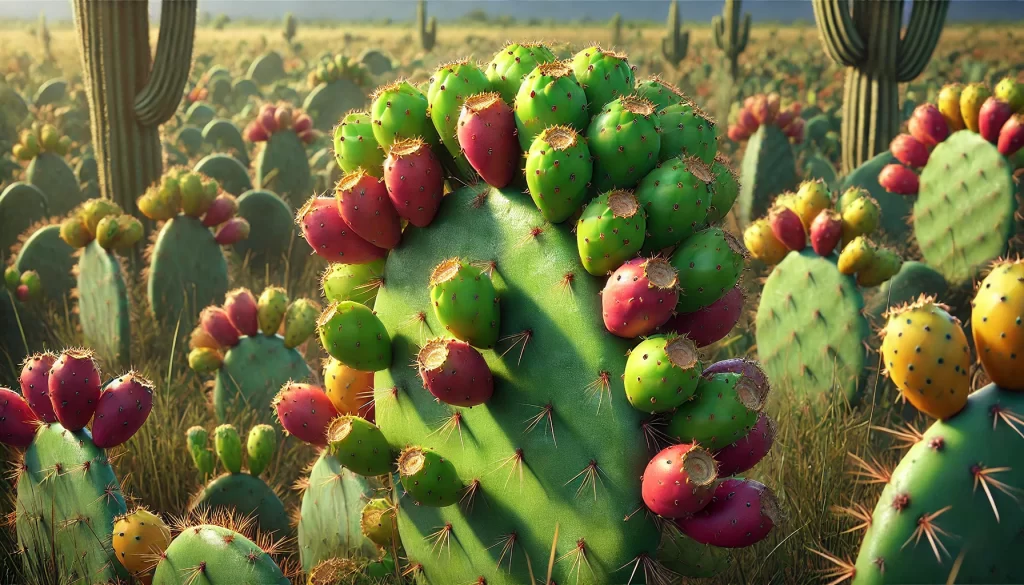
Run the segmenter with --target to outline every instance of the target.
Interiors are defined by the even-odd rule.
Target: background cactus
[[[5,258],[9,251],[10,247],[16,243],[18,236],[48,215],[47,197],[37,188],[28,183],[20,182],[15,182],[8,185],[0,194],[0,258]]]
[[[278,268],[284,266],[286,261],[292,273],[297,273],[301,270],[305,257],[295,229],[294,213],[291,207],[273,192],[262,190],[251,190],[243,193],[237,198],[238,210],[238,217],[244,218],[250,225],[253,232],[263,235],[258,238],[248,238],[235,243],[233,249],[235,255],[257,273],[262,274],[267,266]]]
[[[423,50],[428,52],[432,50],[436,44],[437,26],[437,22],[435,17],[430,17],[428,23],[427,13],[426,0],[418,0],[417,5],[417,31],[420,45]]]
[[[729,138],[736,141],[747,141],[742,162],[739,181],[740,189],[737,210],[740,224],[743,228],[767,212],[773,197],[794,188],[799,180],[796,169],[796,157],[790,142],[798,143],[803,140],[803,122],[798,116],[800,109],[799,104],[794,104],[781,112],[778,94],[767,96],[762,94],[748,99],[740,112],[736,123],[729,128]]]
[[[686,57],[689,44],[689,32],[681,30],[678,4],[678,0],[673,0],[669,7],[669,11],[667,19],[667,32],[661,42],[661,51],[662,55],[666,61],[676,67],[678,67],[682,60]],[[612,44],[619,44],[616,40]]]
[[[749,14],[744,14],[741,22],[740,15],[742,11],[741,0],[725,0],[722,16],[717,16],[712,19],[713,37],[716,45],[725,55],[729,61],[729,74],[734,83],[738,80],[739,74],[738,58],[745,51],[748,43],[751,23],[751,18]]]
[[[312,91],[307,95],[302,107],[313,119],[314,127],[323,132],[330,132],[342,117],[351,110],[362,108],[366,103],[366,93],[362,88],[366,81],[367,73],[360,64],[350,59],[347,55],[339,54],[323,61],[310,78],[317,82]]]

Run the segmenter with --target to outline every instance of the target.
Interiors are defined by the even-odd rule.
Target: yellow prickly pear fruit
[[[869,196],[860,196],[841,211],[842,221],[842,237],[844,242],[849,242],[858,236],[869,235],[879,226],[881,211],[876,200]]]
[[[831,193],[823,180],[804,181],[800,186],[793,201],[793,210],[798,216],[807,231],[820,212],[832,207]]]
[[[990,90],[983,83],[973,83],[966,86],[963,90],[960,97],[960,110],[965,126],[973,132],[979,132],[979,115],[981,107],[991,94]]]
[[[118,250],[126,250],[137,244],[142,238],[144,234],[144,229],[142,223],[135,217],[128,215],[122,215],[117,218],[117,222],[121,233],[119,238],[115,245]]]
[[[20,138],[20,142],[26,150],[31,156],[28,158],[33,158],[40,153],[40,144],[37,135],[32,131],[27,129],[22,131]]]
[[[288,299],[286,291],[282,288],[278,287],[268,287],[261,294],[257,301],[258,311],[258,320],[260,328],[264,335],[271,336],[276,334],[282,325],[285,314],[288,307]]]
[[[208,347],[197,347],[189,352],[188,359],[190,368],[200,374],[212,373],[221,367],[223,360],[222,354],[216,349]]]
[[[766,218],[761,218],[750,224],[744,232],[743,237],[744,244],[753,257],[768,265],[775,265],[783,260],[789,251],[773,233]]]
[[[316,324],[321,310],[318,304],[308,299],[297,299],[288,307],[284,319],[284,345],[289,348],[295,348],[310,337],[316,329]]]
[[[172,533],[160,517],[143,508],[139,508],[114,520],[112,546],[121,565],[135,576],[140,577],[152,569],[170,544]]]
[[[943,117],[944,117],[952,132],[964,129],[965,127],[964,120],[961,112],[960,103],[963,86],[958,83],[954,83],[944,86],[938,95],[938,108]]]
[[[56,128],[50,124],[44,124],[40,131],[40,140],[43,150],[48,151],[56,151],[60,140],[60,136]]]
[[[1019,83],[1016,79],[1009,77],[1005,77],[994,87],[994,96],[998,99],[1010,105],[1014,112],[1020,112],[1024,107],[1024,84]]]
[[[876,247],[869,239],[860,236],[855,238],[845,246],[840,254],[837,264],[838,269],[842,274],[849,275],[853,275],[859,271],[865,269],[874,262]]]
[[[797,194],[793,192],[786,192],[777,196],[773,203],[776,205],[788,208],[795,212]]]
[[[886,248],[881,248],[874,251],[872,261],[864,268],[858,271],[856,277],[857,284],[862,287],[868,288],[878,286],[887,281],[897,274],[902,266],[903,261],[897,252]]]
[[[62,156],[66,156],[70,152],[72,145],[72,139],[68,136],[62,136],[59,140],[55,150],[58,154]]]
[[[105,199],[92,199],[82,204],[77,213],[87,228],[93,235],[97,234],[98,225],[103,218],[110,216],[117,216],[123,214],[123,211],[119,205],[112,201]]]
[[[168,220],[176,216],[180,206],[174,205],[174,196],[161,196],[161,192],[165,189],[162,187],[156,190],[150,189],[137,200],[137,205],[140,211],[148,218],[155,221],[161,221]]]
[[[936,303],[934,297],[923,296],[915,302],[888,312],[888,321],[881,333],[883,340],[881,348],[886,373],[908,401],[919,410],[936,418],[945,419],[957,413],[966,405],[970,382],[969,371],[971,358],[965,334],[958,320],[949,314],[946,306]]]
[[[843,192],[838,201],[838,210],[840,213],[858,199],[869,195],[869,192],[860,187],[851,187]]]
[[[330,358],[326,364],[323,372],[325,392],[335,407],[341,414],[356,415],[373,400],[374,373],[361,371],[350,368],[334,358]]]
[[[186,200],[194,202],[201,199],[205,196],[201,176],[195,173],[188,173],[181,176],[178,180],[179,191],[181,195],[183,206]]]
[[[116,216],[107,216],[102,218],[97,226],[96,235],[96,239],[100,246],[107,250],[110,250],[117,246],[121,233],[121,229]]]
[[[1024,260],[998,262],[981,283],[972,304],[971,320],[973,335],[979,359],[987,375],[999,387],[1010,390],[1024,390],[1024,305]]]
[[[74,248],[83,248],[95,238],[79,217],[73,215],[62,221],[60,228],[60,237],[70,246]]]
[[[16,159],[23,161],[30,161],[33,157],[32,153],[22,144],[19,143],[14,145],[12,149],[12,153]]]
[[[187,215],[193,217],[200,217],[205,213],[216,196],[216,191],[212,197],[210,197],[206,186],[198,175],[193,174],[185,176],[180,183],[180,187],[182,202],[182,211]]]

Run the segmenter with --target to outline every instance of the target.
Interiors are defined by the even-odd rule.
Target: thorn
[[[488,550],[497,546],[501,545],[500,555],[496,566],[500,569],[505,556],[508,555],[508,570],[511,574],[511,569],[515,545],[517,541],[518,537],[517,533],[514,531],[505,536],[497,542],[489,547]]]
[[[428,437],[436,434],[440,434],[446,443],[449,439],[453,432],[457,430],[460,438],[460,442],[464,449],[464,443],[461,428],[461,424],[463,416],[461,411],[454,411],[451,415],[440,420],[439,423],[443,423],[435,430],[430,433]]]
[[[576,491],[575,497],[578,498],[588,485],[592,487],[595,502],[597,499],[596,487],[599,480],[603,484],[602,476],[603,472],[598,465],[596,459],[591,459],[586,467],[574,476],[563,485],[566,486],[582,476],[583,480],[578,487]]]
[[[503,488],[507,488],[507,484],[511,479],[514,473],[518,470],[520,483],[520,489],[522,488],[523,472],[523,450],[518,447],[512,455],[500,461],[499,465],[492,471],[492,473],[510,465],[509,473]]]
[[[808,548],[809,551],[823,558],[835,566],[821,570],[820,571],[824,579],[833,579],[825,585],[838,585],[843,582],[849,580],[853,580],[856,574],[856,567],[850,558],[841,559],[829,553]]]
[[[550,401],[543,406],[539,406],[530,404],[528,406],[540,409],[540,413],[522,422],[529,423],[523,433],[529,433],[537,427],[546,418],[548,422],[547,428],[550,428],[553,442],[557,449],[557,443],[555,435],[555,431],[553,425],[553,406]],[[545,430],[545,435],[547,434],[547,430]]]
[[[841,515],[846,515],[860,522],[851,528],[841,532],[840,534],[845,534],[855,532],[859,530],[866,530],[871,526],[872,520],[872,512],[860,503],[854,502],[851,507],[839,506],[832,506],[831,510],[834,514]]]
[[[990,485],[1012,498],[1016,502],[1020,503],[1017,494],[1021,493],[1021,490],[991,477],[992,474],[1010,471],[1010,467],[985,468],[979,465],[972,466],[971,472],[974,476],[974,481],[973,492],[975,492],[980,484],[985,493],[998,523],[1000,520],[999,512],[992,493],[990,489]]]
[[[511,345],[503,352],[498,357],[503,357],[521,342],[522,344],[519,355],[519,360],[517,361],[517,365],[521,365],[521,361],[527,345],[532,337],[533,333],[532,329],[527,329],[522,332],[504,337],[499,339],[499,343],[505,341],[512,341]]]
[[[449,560],[450,558],[450,537],[452,530],[452,524],[449,522],[444,525],[441,529],[431,534],[426,537],[427,540],[433,539],[432,552],[440,546],[443,549],[447,549]],[[437,551],[438,555],[436,556],[440,557],[440,551]]]
[[[940,551],[950,558],[952,557],[940,539],[940,535],[949,536],[949,534],[937,526],[934,522],[936,518],[952,508],[952,506],[946,506],[940,510],[931,514],[923,515],[919,518],[917,526],[914,532],[901,547],[902,551],[913,539],[915,548],[920,541],[922,535],[926,537],[929,543],[938,563],[942,563]]]
[[[598,400],[597,414],[599,415],[604,395],[607,393],[609,397],[609,402],[611,401],[610,374],[608,371],[601,371],[596,379],[585,387],[585,391],[592,396],[596,395]]]
[[[852,468],[849,473],[855,478],[856,483],[867,484],[887,484],[891,477],[891,470],[886,467],[873,456],[871,456],[870,462],[865,460],[853,453],[848,453],[848,457],[852,462]]]

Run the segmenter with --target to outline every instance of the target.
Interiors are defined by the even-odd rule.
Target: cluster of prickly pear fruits
[[[729,126],[727,136],[735,142],[744,142],[751,136],[763,125],[772,125],[778,128],[793,142],[797,144],[802,143],[804,136],[804,120],[799,116],[802,109],[800,103],[794,103],[782,110],[781,105],[781,96],[775,93],[757,95],[746,98],[738,113],[734,123]]]
[[[144,234],[142,223],[136,217],[126,214],[115,202],[105,199],[92,199],[83,203],[60,223],[60,238],[74,248],[83,248],[95,239],[104,250],[123,252],[130,249],[141,240]]]
[[[264,104],[259,110],[255,119],[247,125],[243,132],[244,139],[253,142],[265,142],[276,132],[284,130],[290,130],[296,133],[304,144],[310,144],[317,138],[317,132],[313,127],[313,121],[307,114],[286,104]]]
[[[13,146],[12,153],[16,159],[24,161],[32,160],[42,153],[51,152],[63,157],[70,152],[72,141],[69,136],[61,136],[57,128],[50,124],[44,124],[40,126],[35,124],[32,129],[26,129],[21,132],[18,142]]]
[[[322,83],[328,83],[342,79],[348,79],[360,86],[364,85],[369,77],[367,70],[358,62],[351,59],[346,55],[340,53],[332,58],[326,58],[315,68],[310,70],[308,77],[308,83],[311,88]]]
[[[144,583],[152,583],[152,573],[171,541],[171,532],[160,516],[141,507],[115,518],[112,536],[112,546],[118,562],[135,578]]]
[[[22,303],[41,299],[43,295],[42,281],[37,271],[31,270],[21,272],[14,266],[8,266],[4,272],[4,284],[7,290],[15,296]]]
[[[236,217],[237,203],[234,197],[229,194],[222,192],[217,181],[182,167],[177,167],[167,171],[159,182],[150,187],[137,201],[138,208],[148,218],[155,221],[171,220],[180,214],[201,220],[203,226],[216,229],[215,238],[218,244],[226,246],[248,238],[250,226],[244,218]]]

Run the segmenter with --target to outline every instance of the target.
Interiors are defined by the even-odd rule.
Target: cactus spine
[[[423,50],[430,52],[436,43],[437,22],[435,17],[430,17],[428,23],[426,4],[425,0],[419,0],[417,4],[417,27],[420,44]]]
[[[665,36],[662,40],[661,50],[662,54],[666,61],[671,63],[676,67],[687,56],[689,36],[688,31],[681,31],[680,20],[677,0],[673,0],[670,6],[667,21],[667,32]]]
[[[741,24],[739,16],[741,11],[741,0],[726,0],[722,16],[715,16],[712,21],[714,38],[717,47],[724,52],[729,59],[730,65],[730,75],[734,82],[738,76],[738,57],[745,51],[749,37],[751,18],[749,13],[744,15]]]
[[[826,51],[832,60],[847,67],[842,132],[842,173],[848,173],[886,149],[899,130],[901,119],[897,92],[899,83],[914,80],[925,67],[940,36],[948,7],[948,0],[914,2],[906,34],[901,36],[903,2],[879,2],[859,3],[855,10],[847,0],[814,0],[813,5],[817,23]]]

